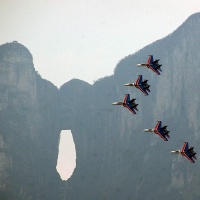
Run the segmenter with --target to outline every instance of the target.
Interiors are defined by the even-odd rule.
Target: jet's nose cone
[[[124,86],[134,86],[136,84],[132,83],[128,83],[124,84]]]
[[[112,105],[123,105],[123,102],[113,102]]]
[[[153,132],[153,129],[144,129],[144,132]]]
[[[172,154],[180,154],[180,150],[174,150],[176,151],[171,151]]]

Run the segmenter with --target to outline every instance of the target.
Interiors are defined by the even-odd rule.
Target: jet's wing
[[[156,65],[154,64],[149,64],[147,67],[149,68],[158,75],[160,75],[160,71],[159,73],[158,69],[156,69]]]
[[[142,80],[142,75],[139,75],[136,81],[136,85],[141,84]]]
[[[134,108],[132,108],[130,104],[126,104],[126,106],[125,104],[126,108],[134,114],[137,114]]]
[[[187,152],[188,148],[188,142],[185,142],[182,148],[181,153],[181,154],[187,158],[191,163],[195,163],[195,162],[191,155],[189,155],[191,154]]]
[[[181,152],[186,152],[188,149],[188,142],[184,142],[184,144],[182,148]]]
[[[162,121],[158,121],[155,127],[155,129],[159,130],[158,129],[160,130],[162,126]]]
[[[142,85],[138,85],[134,86],[136,87],[142,91],[145,95],[148,95],[148,93],[144,88]]]
[[[149,55],[147,62],[148,65],[149,63],[149,65],[153,63],[153,55]]]
[[[168,141],[168,140],[165,136],[163,130],[161,129],[162,125],[162,122],[160,121],[158,121],[154,129],[155,133],[159,135],[160,137],[166,141]]]
[[[130,99],[130,94],[126,94],[124,99],[124,103],[125,105],[129,103]]]

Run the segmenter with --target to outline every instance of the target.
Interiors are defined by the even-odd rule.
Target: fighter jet
[[[149,55],[147,62],[148,63],[137,64],[137,66],[150,68],[150,69],[158,75],[160,75],[160,71],[161,73],[162,71],[160,67],[163,65],[158,63],[158,61],[161,59],[153,60],[153,55]]]
[[[148,92],[150,92],[150,88],[149,90],[150,85],[148,85],[147,81],[149,81],[145,79],[143,82],[142,77],[142,75],[139,75],[137,81],[134,83],[128,83],[123,85],[126,86],[134,86],[139,89],[146,95],[148,95]]]
[[[193,151],[194,147],[190,147],[189,149],[188,144],[188,142],[184,142],[184,144],[181,150],[170,151],[172,152],[170,153],[177,154],[181,154],[181,155],[186,157],[191,163],[195,163],[194,159],[196,159],[196,152]]]
[[[156,128],[150,129],[144,129],[144,132],[154,132],[154,133],[159,135],[160,137],[166,141],[168,141],[167,137],[170,138],[168,134],[169,134],[170,130],[169,132],[166,128],[167,128],[167,126],[163,126],[162,128],[162,122],[160,121],[158,121],[155,127]]]
[[[126,94],[123,102],[114,102],[111,104],[116,105],[122,105],[128,109],[129,109],[129,112],[130,110],[133,114],[137,114],[136,111],[138,111],[137,106],[139,105],[135,103],[135,100],[137,99],[133,98],[130,100],[130,94]]]

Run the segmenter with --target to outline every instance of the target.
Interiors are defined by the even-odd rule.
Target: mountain
[[[57,161],[58,144],[58,140],[61,129],[57,121],[57,116],[59,112],[59,96],[57,88],[49,82],[42,79],[35,70],[33,64],[31,55],[27,48],[20,44],[16,43],[8,43],[0,46],[0,133],[0,200],[15,199],[15,200],[30,199],[56,199],[59,194],[59,183],[61,187],[61,180],[55,169]]]
[[[199,36],[200,32],[200,12],[188,18],[178,29],[168,36],[149,45],[132,55],[127,56],[119,62],[112,76],[106,77],[94,83],[93,87],[88,87],[88,91],[84,91],[84,96],[82,104],[80,101],[81,95],[74,96],[76,90],[86,84],[81,84],[76,86],[73,91],[69,89],[62,100],[62,104],[66,106],[69,105],[68,99],[73,96],[74,105],[72,107],[78,112],[71,112],[74,125],[70,124],[65,127],[71,129],[75,140],[77,152],[77,167],[72,177],[67,183],[66,190],[70,200],[83,199],[112,199],[119,200],[124,199],[128,200],[137,199],[195,199],[199,199],[199,171],[198,160],[196,164],[191,164],[183,157],[169,154],[171,150],[178,149],[182,147],[184,141],[188,141],[191,145],[195,146],[198,153],[198,145],[200,138],[199,119],[199,98],[200,92],[198,83],[200,66],[200,40]],[[136,80],[139,74],[143,74],[144,78],[148,79],[151,86],[151,91],[150,95],[146,97],[137,89],[124,87],[122,84]],[[135,66],[138,63],[144,62],[150,53],[161,60],[163,72],[161,76],[158,76],[149,69],[139,68]],[[138,107],[139,111],[137,115],[132,115],[127,109],[111,105],[113,101],[122,101],[125,93],[130,93],[132,97],[137,98]],[[142,130],[146,128],[153,128],[158,120],[162,120],[169,128],[171,137],[167,143],[159,137],[150,133],[144,133]],[[60,90],[62,92],[67,85],[66,83]],[[87,101],[84,100],[87,95]]]
[[[188,18],[178,29],[168,36],[149,45],[132,55],[127,56],[118,63],[112,76],[105,77],[97,81],[92,85],[80,80],[75,79],[66,83],[59,89],[49,82],[41,78],[34,68],[30,52],[22,45],[18,43],[8,43],[0,46],[0,175],[0,199],[40,200],[44,199],[89,200],[108,200],[112,199],[139,200],[194,199],[199,199],[200,172],[198,162],[191,164],[184,157],[169,154],[171,150],[180,149],[185,141],[192,145],[198,153],[198,146],[200,138],[200,110],[199,106],[200,94],[198,82],[200,73],[200,13],[196,13]],[[56,170],[59,134],[62,129],[71,129],[76,147],[77,165],[73,175],[67,182],[62,182]],[[132,97],[137,98],[139,113],[133,116],[128,110],[118,106],[113,106],[111,102],[123,100],[125,93],[130,93]],[[149,54],[153,54],[156,58],[160,58],[163,71],[162,75],[158,76],[149,69],[139,68],[134,65],[144,62]],[[137,89],[123,86],[124,83],[135,81],[140,73],[149,81],[152,91],[149,96],[145,96]],[[169,128],[171,137],[167,143],[155,134],[142,132],[146,128],[153,128],[158,120],[162,120]]]

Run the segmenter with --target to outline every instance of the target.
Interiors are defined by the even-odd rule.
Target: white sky
[[[27,47],[33,55],[35,69],[40,73],[42,77],[50,81],[59,87],[64,83],[73,78],[78,78],[91,83],[96,80],[107,75],[111,75],[118,61],[140,49],[150,43],[167,35],[173,31],[187,19],[192,14],[200,11],[200,0],[114,0],[30,0],[0,0],[0,44],[16,40]]]
[[[61,137],[60,140],[58,157],[56,169],[60,176],[62,180],[66,180],[71,177],[71,176],[73,173],[76,166],[76,151],[74,142],[72,134],[70,130],[62,130],[60,136]]]

